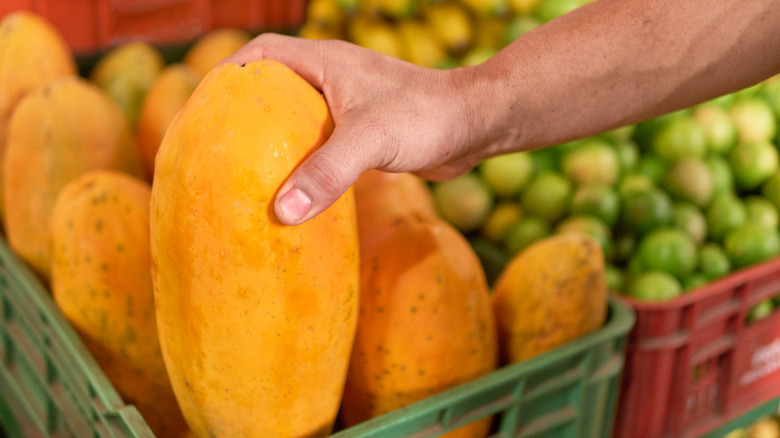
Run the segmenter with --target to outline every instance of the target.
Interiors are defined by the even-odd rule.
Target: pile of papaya
[[[607,317],[606,269],[598,240],[579,232],[542,239],[516,255],[493,284],[489,284],[482,262],[463,234],[437,212],[429,185],[412,175],[369,171],[326,212],[300,226],[285,226],[275,218],[271,204],[277,189],[299,163],[326,140],[335,126],[323,96],[295,72],[270,59],[239,65],[218,62],[250,39],[250,33],[234,29],[218,29],[194,42],[180,62],[166,62],[157,48],[140,41],[124,43],[103,54],[87,74],[78,73],[74,57],[54,27],[31,12],[16,12],[0,21],[0,184],[3,240],[36,274],[124,400],[137,407],[157,437],[319,437],[355,425],[557,347],[603,326]],[[490,416],[450,432],[450,437],[484,437],[491,432]]]

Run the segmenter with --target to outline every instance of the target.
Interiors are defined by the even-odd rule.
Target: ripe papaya
[[[0,148],[0,180],[2,180],[2,164],[4,157],[11,114],[18,103],[27,93],[42,87],[55,79],[76,74],[76,65],[72,54],[64,39],[54,27],[39,15],[28,11],[17,11],[5,16],[0,23],[0,85]],[[2,191],[0,191],[0,212],[2,209]]]
[[[597,239],[584,234],[575,232],[553,235],[536,242],[519,253],[511,260],[499,277],[494,287],[493,304],[498,330],[502,363],[512,363],[527,359],[564,344],[601,327],[606,319],[608,298],[603,253]]]
[[[353,425],[433,395],[491,372],[497,366],[498,352],[496,328],[486,278],[478,258],[464,237],[448,223],[434,216],[424,216],[413,212],[398,216],[391,222],[372,231],[376,234],[368,245],[361,242],[361,273],[360,316],[343,399],[341,418],[347,426]],[[491,419],[487,417],[447,433],[446,437],[483,437],[487,435]]]
[[[150,188],[144,181],[117,171],[100,170],[88,172],[67,184],[61,191],[53,208],[51,221],[52,257],[52,292],[55,302],[73,326],[109,379],[126,402],[134,404],[157,437],[186,437],[189,432],[173,393],[163,361],[158,339],[151,275],[151,255],[149,245],[149,210]]]
[[[290,69],[270,59],[243,64],[221,64],[209,72],[170,125],[157,155],[151,201],[151,232],[152,266],[161,346],[174,391],[189,425],[197,437],[315,437],[328,435],[333,428],[342,392],[356,325],[359,276],[357,232],[353,190],[348,190],[334,205],[315,218],[297,226],[284,226],[273,214],[273,200],[277,190],[297,165],[328,138],[334,127],[327,104],[319,92]]]
[[[247,43],[252,39],[251,34],[245,30],[239,28],[227,27],[222,27],[210,31],[199,38],[186,52],[183,58],[183,62],[190,67],[199,79],[203,77],[220,62]]]
[[[102,169],[115,169],[140,178],[144,174],[132,135],[120,110],[98,87],[77,76],[71,76],[51,82],[46,86],[26,95],[18,105],[11,119],[3,172],[4,218],[8,240],[12,249],[48,283],[51,262],[49,223],[52,207],[60,190],[66,184],[89,170]]]

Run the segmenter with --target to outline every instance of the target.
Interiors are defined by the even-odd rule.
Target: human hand
[[[393,172],[412,171],[427,179],[438,180],[454,177],[476,166],[485,155],[481,147],[470,147],[481,123],[472,106],[480,100],[467,97],[469,90],[469,69],[439,70],[420,67],[343,41],[308,40],[275,34],[262,34],[223,61],[241,64],[262,58],[274,59],[288,66],[324,94],[336,126],[330,138],[291,174],[278,192],[274,207],[277,217],[284,223],[291,225],[302,223],[323,211],[340,197],[364,171],[375,168]]]

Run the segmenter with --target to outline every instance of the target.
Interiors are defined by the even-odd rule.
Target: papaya
[[[251,40],[251,34],[245,30],[231,27],[222,27],[210,31],[199,38],[186,52],[183,58],[183,62],[191,68],[199,78],[203,77],[213,68],[225,58],[242,47]]]
[[[149,244],[149,210],[150,186],[145,182],[121,172],[106,170],[89,171],[64,186],[56,200],[51,218],[52,262],[51,288],[54,300],[124,400],[136,406],[157,437],[186,437],[189,431],[178,406],[163,361],[158,339],[151,275],[151,254]]]
[[[373,231],[383,226],[385,222],[410,212],[416,212],[424,216],[436,216],[436,211],[431,193],[425,181],[411,173],[393,173],[372,169],[363,173],[353,185],[358,221],[359,239],[362,243],[373,235]]]
[[[498,329],[501,360],[504,364],[518,362],[538,355],[600,328],[606,320],[608,299],[604,258],[600,245],[596,239],[582,233],[573,232],[549,236],[529,246],[512,258],[494,285],[493,304]]]
[[[59,31],[39,15],[28,11],[17,11],[5,16],[0,23],[0,85],[0,148],[0,180],[2,180],[2,165],[11,115],[18,102],[28,93],[41,87],[58,78],[75,75],[77,71],[73,55]],[[0,211],[2,211],[2,191],[0,191]]]
[[[479,260],[463,235],[442,219],[413,212],[398,216],[391,222],[373,231],[376,235],[369,244],[361,244],[360,310],[356,335],[342,405],[341,417],[344,424],[350,426],[394,410],[489,373],[496,368],[498,359],[498,342],[495,322],[487,282]],[[488,435],[491,418],[487,417],[446,433],[447,438],[483,437]]]
[[[3,172],[4,219],[9,246],[48,283],[51,260],[49,225],[51,211],[57,195],[64,185],[89,170],[102,169],[115,169],[140,178],[144,174],[132,135],[120,110],[98,87],[77,76],[72,76],[55,80],[42,88],[27,94],[18,105],[11,119]]]
[[[146,93],[140,110],[136,132],[137,143],[147,177],[151,180],[153,173],[155,157],[168,126],[176,114],[185,103],[196,87],[199,79],[189,67],[179,62],[165,67],[157,77]]]
[[[302,160],[320,146],[332,132],[334,124],[324,97],[311,85],[284,65],[268,59],[242,65],[220,64],[206,75],[169,127],[157,155],[151,201],[151,230],[152,270],[161,347],[173,388],[188,424],[197,437],[326,437],[333,428],[344,384],[357,320],[359,264],[354,194],[351,188],[323,213],[299,226],[284,226],[273,213],[273,200],[279,187]]]
[[[120,107],[132,130],[136,128],[139,115],[145,95],[165,65],[165,60],[160,52],[156,47],[145,41],[133,41],[123,43],[113,48],[99,58],[89,74],[89,79],[98,86]]]

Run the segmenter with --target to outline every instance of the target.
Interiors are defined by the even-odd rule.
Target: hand
[[[331,137],[292,173],[280,189],[275,204],[275,213],[282,222],[292,225],[302,223],[323,211],[340,197],[364,171],[375,168],[393,172],[411,171],[431,180],[452,178],[476,166],[483,157],[483,147],[469,150],[474,134],[479,132],[470,116],[475,113],[468,108],[478,100],[468,98],[468,69],[438,70],[421,67],[365,49],[344,41],[308,40],[274,34],[262,34],[222,62],[244,63],[263,58],[274,59],[290,67],[324,94],[335,122],[335,129]]]

